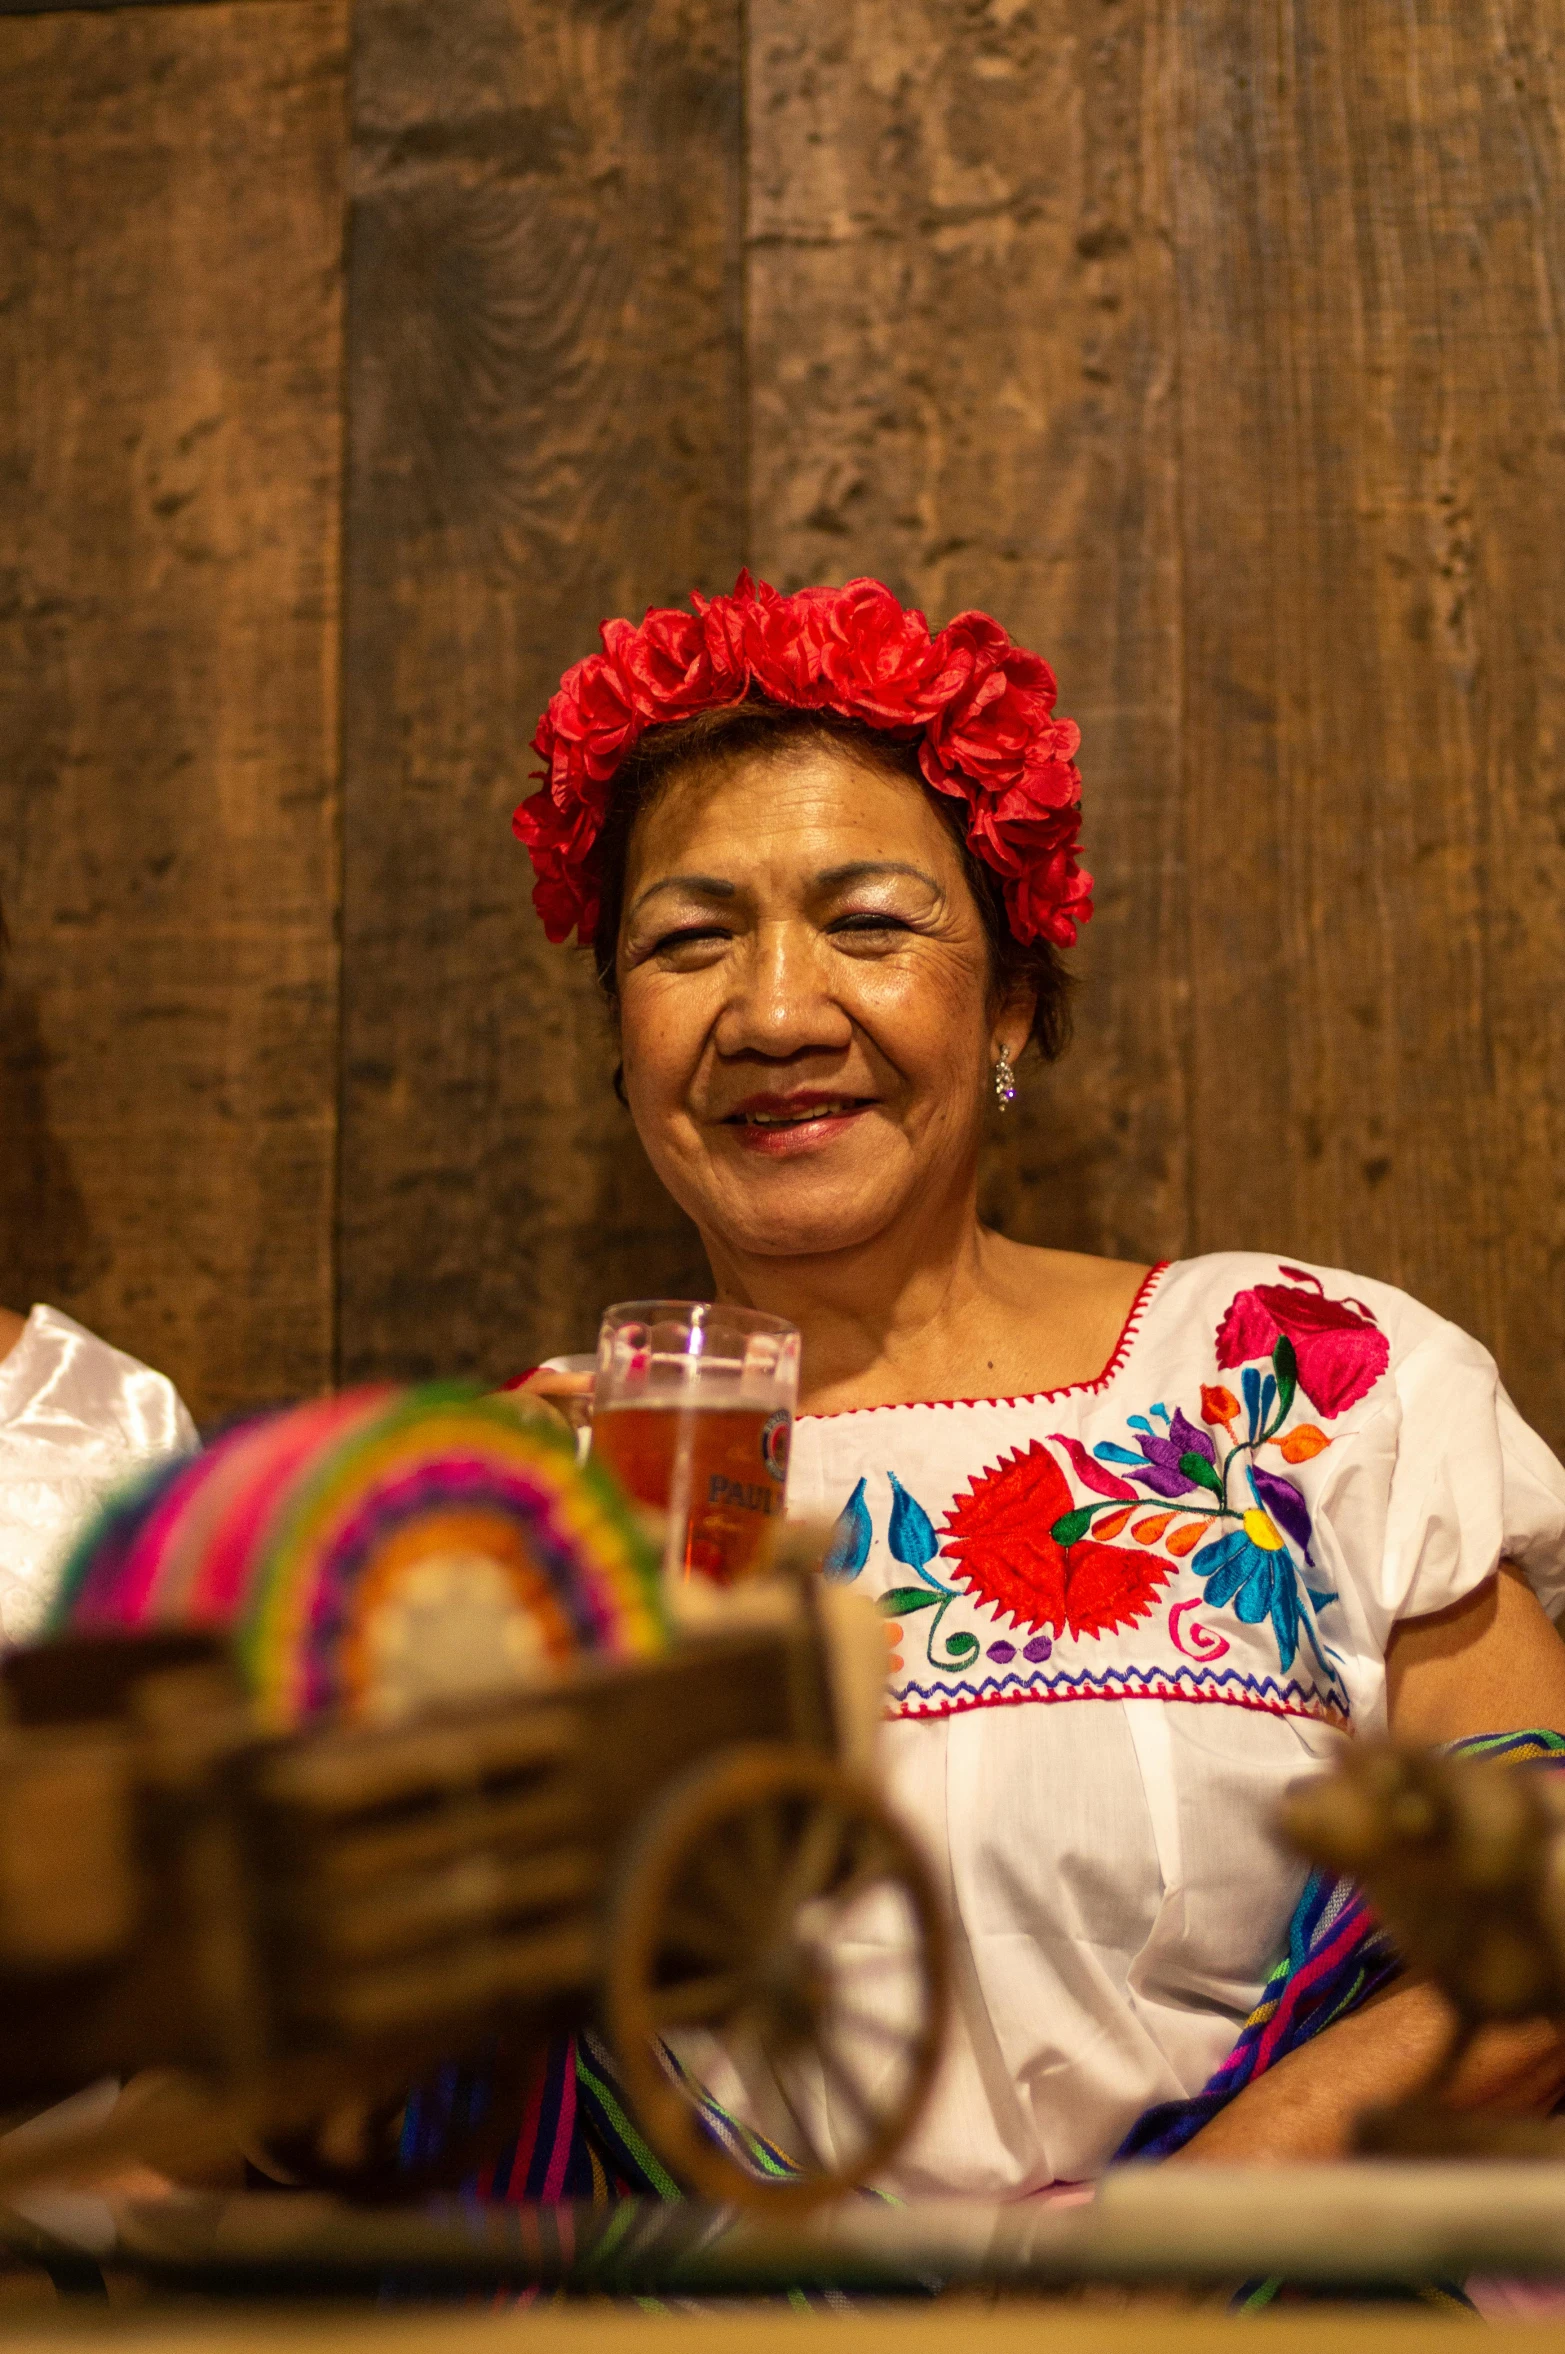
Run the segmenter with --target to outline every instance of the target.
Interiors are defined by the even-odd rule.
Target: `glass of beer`
[[[768,1532],[783,1512],[790,1433],[797,1395],[800,1339],[796,1326],[761,1312],[703,1302],[642,1300],[609,1307],[600,1327],[592,1405],[592,1451],[634,1499],[669,1515],[669,1565],[727,1586],[745,1578],[757,1567]]]

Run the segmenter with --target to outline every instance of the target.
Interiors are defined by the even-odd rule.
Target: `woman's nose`
[[[852,1022],[830,990],[820,937],[810,925],[781,922],[757,927],[735,969],[732,990],[716,1026],[716,1047],[724,1057],[756,1052],[771,1058],[787,1057],[812,1048],[839,1051],[851,1042]]]

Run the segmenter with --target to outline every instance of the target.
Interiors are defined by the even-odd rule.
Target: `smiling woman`
[[[925,1218],[939,1225],[968,1184],[988,1070],[1003,1049],[1014,1062],[1033,1024],[1034,995],[1020,975],[1002,982],[957,843],[925,788],[847,743],[815,730],[786,732],[685,775],[673,769],[631,834],[613,976],[622,1032],[626,1096],[657,1171],[719,1253],[718,1283],[740,1280],[735,1254],[769,1259],[868,1246],[889,1225],[900,1232],[915,1188]],[[814,1396],[824,1365],[806,1375]]]
[[[1266,1821],[1281,1790],[1351,1732],[1391,1728],[1428,1741],[1565,1724],[1565,1653],[1529,1586],[1565,1597],[1565,1473],[1516,1415],[1484,1350],[1401,1293],[1340,1271],[1236,1252],[1153,1268],[1016,1245],[976,1215],[979,1140],[1029,1042],[1054,1055],[1066,1041],[1065,948],[1091,907],[1075,855],[1081,783],[1049,668],[984,615],[965,614],[936,634],[873,581],[782,596],[742,579],[735,596],[604,628],[604,653],[575,666],[539,727],[544,783],[518,814],[550,935],[590,945],[622,1039],[624,1096],[655,1169],[701,1230],[718,1297],[789,1317],[805,1339],[788,1508],[837,1518],[826,1571],[875,1596],[896,1640],[884,1758],[896,1795],[939,1860],[963,1940],[960,2029],[935,2100],[894,2187],[1016,2195],[1095,2175],[1149,2107],[1192,2099],[1223,2062],[1286,1946],[1303,1872],[1274,1850]],[[1323,2156],[1344,2148],[1354,2108],[1412,2082],[1444,2032],[1436,1998],[1410,1985],[1386,1997],[1371,2043],[1333,2026],[1266,2084],[1247,2084],[1190,2144],[1191,2155]],[[1494,2043],[1472,2096],[1553,2099],[1565,2055]],[[840,2122],[827,2084],[804,2128],[827,2149]]]

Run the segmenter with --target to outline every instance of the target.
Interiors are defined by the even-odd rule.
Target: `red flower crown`
[[[980,611],[963,612],[933,636],[921,611],[904,610],[886,586],[869,578],[782,595],[744,571],[732,596],[691,597],[695,612],[653,607],[638,628],[619,618],[600,625],[604,651],[573,664],[548,703],[533,740],[544,784],[515,811],[513,829],[529,850],[536,876],[533,898],[550,941],[592,941],[600,906],[595,852],[618,766],[645,730],[752,697],[795,708],[830,710],[919,745],[919,766],[930,787],[968,803],[967,843],[1002,878],[1009,923],[1017,941],[1070,945],[1090,913],[1092,878],[1078,866],[1081,779],[1074,763],[1080,729],[1054,714],[1056,679],[1044,659],[1014,645],[1001,625]]]

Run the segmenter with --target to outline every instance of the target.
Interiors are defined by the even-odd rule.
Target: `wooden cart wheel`
[[[801,1748],[754,1745],[708,1760],[670,1790],[638,1833],[620,1878],[608,1926],[607,2022],[638,2122],[665,2163],[704,2197],[776,2212],[801,2210],[842,2194],[880,2170],[908,2136],[933,2081],[949,2005],[949,1960],[944,1915],[923,1857],[872,1787],[824,1756]],[[764,2176],[742,2165],[703,2121],[702,2093],[706,2089],[785,2154],[793,2171]]]

